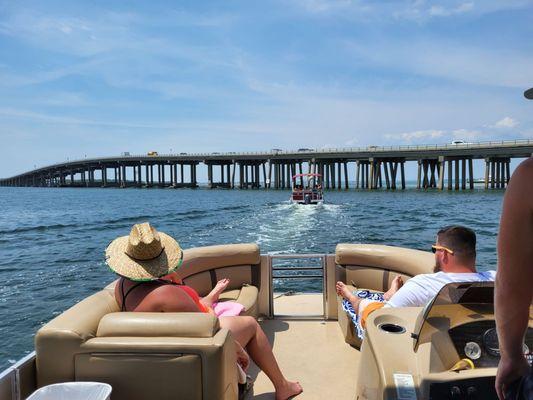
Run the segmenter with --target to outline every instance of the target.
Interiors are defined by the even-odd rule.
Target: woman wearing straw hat
[[[106,248],[106,261],[109,266],[120,278],[115,288],[115,297],[122,311],[157,312],[212,312],[211,305],[218,300],[218,295],[228,286],[229,280],[221,280],[207,297],[200,298],[193,288],[183,285],[175,270],[181,265],[183,253],[178,243],[171,237],[163,232],[159,232],[148,223],[133,225],[130,235],[117,238]],[[290,398],[301,393],[302,389],[299,383],[288,381],[281,372],[265,334],[255,319],[247,316],[233,316],[229,317],[219,317],[220,326],[230,330],[236,342],[238,362],[246,371],[249,361],[246,349],[257,366],[263,370],[275,387],[277,400]]]

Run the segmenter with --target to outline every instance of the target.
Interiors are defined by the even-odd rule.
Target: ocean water
[[[496,269],[496,239],[503,195],[503,191],[487,191],[445,192],[408,190],[395,192],[377,191],[330,191],[325,194],[326,204],[317,207],[288,205],[289,191],[154,189],[83,189],[9,188],[1,187],[0,193],[0,371],[32,350],[35,331],[46,322],[80,300],[98,290],[115,278],[104,262],[104,249],[115,237],[128,234],[133,223],[149,221],[158,229],[176,238],[183,248],[218,244],[256,242],[264,253],[333,253],[338,242],[386,244],[429,250],[438,228],[451,224],[463,224],[474,229],[478,236],[478,269]],[[275,290],[318,291],[322,282],[314,280],[295,281],[280,280],[275,282]]]

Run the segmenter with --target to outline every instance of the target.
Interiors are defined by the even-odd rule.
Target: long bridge
[[[454,190],[474,189],[473,160],[481,160],[485,162],[484,189],[505,189],[510,177],[510,159],[515,158],[525,158],[533,155],[533,140],[515,140],[507,141],[433,145],[382,146],[330,149],[300,149],[296,151],[286,151],[275,149],[268,152],[248,152],[159,154],[152,152],[147,155],[130,155],[126,153],[118,157],[86,158],[42,167],[8,178],[0,179],[0,186],[67,187],[186,187],[193,188],[198,187],[197,170],[202,163],[207,169],[208,187],[238,188],[243,189],[253,188],[280,189],[290,188],[292,176],[298,173],[318,173],[322,175],[322,184],[325,189],[349,189],[349,182],[355,182],[356,189],[406,189],[405,162],[416,162],[418,166],[417,188],[432,188]],[[351,170],[354,174],[355,180],[349,179]]]

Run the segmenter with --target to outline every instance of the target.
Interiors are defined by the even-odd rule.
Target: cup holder
[[[406,332],[405,328],[402,326],[396,324],[388,323],[383,323],[378,326],[379,329],[385,332],[395,334],[402,334]]]

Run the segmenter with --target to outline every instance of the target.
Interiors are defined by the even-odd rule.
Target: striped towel
[[[352,321],[354,325],[357,336],[362,340],[364,339],[364,328],[362,328],[359,315],[355,311],[349,301],[343,298],[342,304],[342,308],[348,315]],[[357,290],[352,293],[356,296],[362,299],[366,299],[378,302],[385,302],[382,292],[374,292],[367,290]]]

